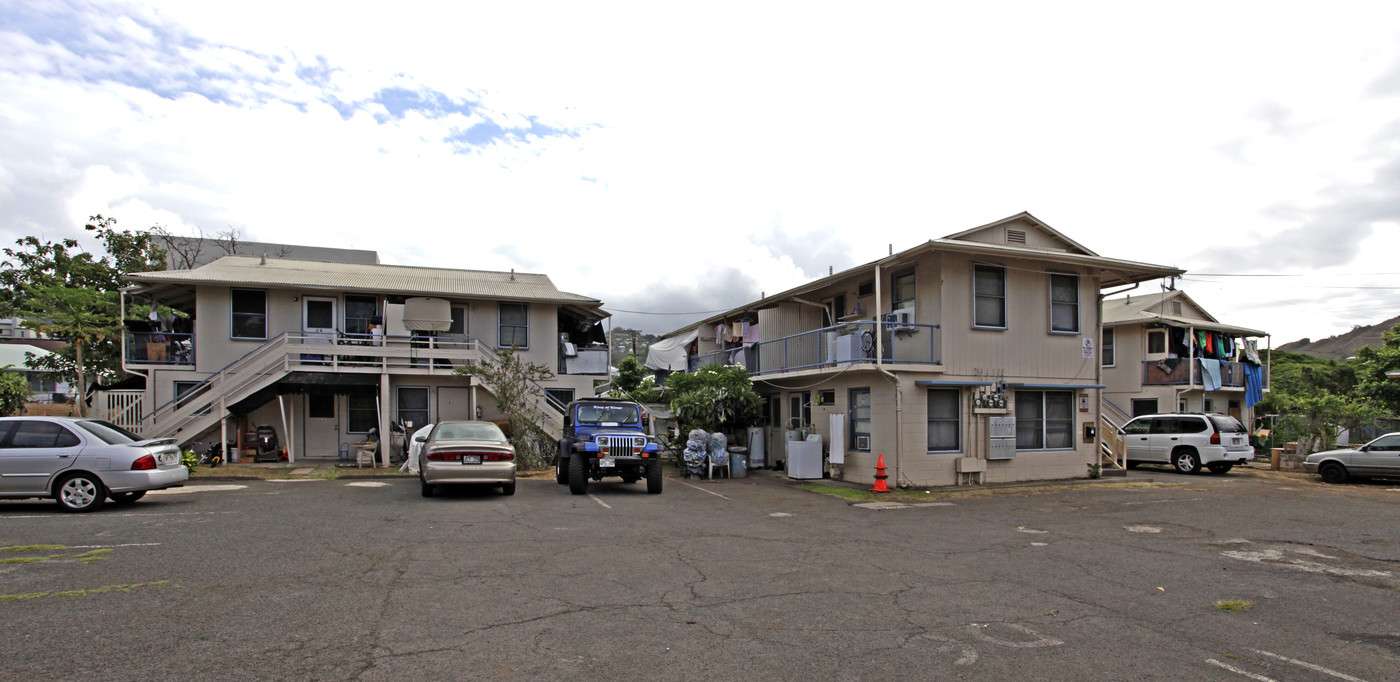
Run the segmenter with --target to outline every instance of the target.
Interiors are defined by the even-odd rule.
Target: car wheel
[[[569,474],[566,466],[566,460],[560,455],[556,455],[555,462],[555,467],[556,483],[561,485],[569,483]]]
[[[1350,476],[1345,466],[1337,462],[1329,462],[1322,465],[1319,471],[1323,482],[1331,484],[1338,484],[1346,482]]]
[[[502,484],[502,493],[507,496],[514,495],[516,490],[516,484],[513,480],[511,482]]]
[[[584,457],[577,454],[569,458],[568,470],[569,474],[568,479],[568,483],[570,492],[575,495],[580,495],[586,493],[588,482],[586,477],[587,473]]]
[[[70,475],[59,482],[56,487],[55,497],[60,506],[66,511],[75,512],[85,512],[92,511],[102,506],[105,500],[105,493],[101,481],[92,475],[81,473]]]
[[[1206,465],[1209,471],[1215,474],[1226,474],[1233,468],[1233,464],[1225,462],[1218,462]]]
[[[120,504],[130,504],[142,498],[146,493],[146,491],[132,491],[134,492],[113,493],[109,495],[110,499],[115,503]]]
[[[436,490],[435,486],[426,482],[426,480],[420,477],[421,491],[421,495],[424,497],[434,497]]]
[[[647,467],[647,494],[661,494],[663,486],[662,463],[660,460],[649,463]]]
[[[1199,459],[1194,450],[1186,449],[1182,449],[1173,453],[1172,460],[1173,465],[1178,472],[1186,474],[1196,474],[1200,469],[1200,464]]]

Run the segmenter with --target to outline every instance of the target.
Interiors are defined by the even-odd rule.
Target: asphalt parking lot
[[[662,496],[647,496],[642,484],[600,483],[578,497],[546,478],[522,480],[515,497],[469,488],[425,500],[414,480],[203,481],[93,514],[63,514],[50,502],[0,502],[0,614],[5,624],[0,646],[9,678],[404,679],[578,678],[583,679],[954,679],[1391,680],[1400,678],[1400,484],[1321,485],[1308,478],[1241,473],[1191,476],[1140,468],[1126,479],[928,496],[929,501],[873,510],[802,490],[775,476],[709,482],[668,478]]]

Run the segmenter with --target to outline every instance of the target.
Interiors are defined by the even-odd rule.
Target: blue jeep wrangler
[[[563,433],[555,463],[557,484],[568,484],[571,494],[580,495],[586,492],[589,479],[600,480],[605,476],[619,476],[627,483],[633,483],[645,476],[649,495],[662,493],[662,466],[658,444],[645,433],[643,426],[643,408],[637,403],[621,399],[588,398],[573,401],[566,408]]]

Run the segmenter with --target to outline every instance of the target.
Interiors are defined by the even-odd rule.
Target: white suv
[[[1196,473],[1204,466],[1214,473],[1221,474],[1228,472],[1235,464],[1244,464],[1255,456],[1244,427],[1236,418],[1227,415],[1194,413],[1170,413],[1139,416],[1122,426],[1121,433],[1126,447],[1128,466],[1144,463],[1168,463],[1182,473]]]

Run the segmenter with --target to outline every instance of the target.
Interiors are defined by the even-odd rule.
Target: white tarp
[[[403,325],[406,329],[412,331],[446,331],[450,328],[452,323],[450,306],[446,299],[426,297],[413,297],[405,300]]]
[[[648,350],[647,357],[644,367],[655,370],[688,371],[687,354],[686,350],[689,344],[697,338],[699,333],[698,329],[681,335],[664,339],[650,346]]]

